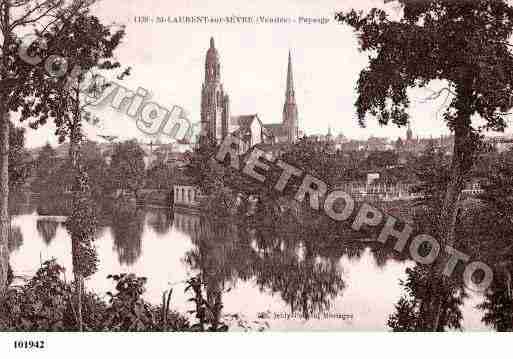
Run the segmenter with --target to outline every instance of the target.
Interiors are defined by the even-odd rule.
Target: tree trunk
[[[9,175],[8,171],[9,161],[9,110],[8,101],[9,99],[6,88],[0,88],[0,295],[4,292],[7,285],[7,281],[9,261],[8,239],[10,229],[9,204]],[[8,74],[8,59],[7,55],[9,52],[10,33],[4,29],[3,36],[2,53],[0,69],[0,81],[6,81]],[[0,5],[2,19],[0,19],[3,28],[8,30],[10,23],[10,7],[9,2],[3,1]]]
[[[449,255],[446,251],[447,246],[455,247],[456,241],[456,226],[458,217],[459,209],[460,196],[465,184],[465,177],[472,168],[473,160],[476,149],[476,143],[473,137],[471,124],[472,104],[472,91],[471,86],[460,87],[458,92],[457,105],[456,105],[458,112],[452,123],[454,131],[454,146],[450,174],[450,179],[447,186],[445,196],[442,207],[440,211],[438,223],[438,236],[441,247],[441,254],[434,266],[435,271],[433,279],[440,284],[439,293],[441,294],[435,296],[435,312],[433,316],[432,326],[432,330],[435,331],[439,329],[439,325],[444,308],[442,308],[442,303],[447,302],[446,297],[452,293],[447,277],[443,275],[443,271],[447,262]]]
[[[69,155],[74,175],[73,198],[74,206],[78,205],[81,196],[80,192],[81,190],[79,181],[80,181],[78,165],[78,143],[76,142],[74,129],[71,130]],[[77,306],[78,328],[79,331],[83,331],[82,299],[84,287],[84,279],[80,271],[74,269],[74,273],[77,296]],[[80,246],[79,239],[72,233],[72,245],[73,257],[80,256]]]
[[[0,114],[1,118],[0,123],[0,293],[4,292],[7,286],[7,282],[9,259],[8,240],[10,228],[10,221],[8,204],[9,200],[9,176],[8,172],[9,150],[9,117],[8,112],[5,108],[3,98],[0,101],[3,105],[0,105]]]
[[[74,175],[73,196],[73,206],[80,205],[80,199],[82,195],[82,189],[80,173],[79,153],[80,139],[80,131],[79,127],[80,123],[80,112],[79,93],[78,86],[75,90],[76,102],[72,112],[72,121],[70,129],[70,141],[69,154],[72,170]],[[84,292],[84,278],[80,270],[74,269],[74,273],[77,296],[77,306],[78,328],[79,331],[83,331],[83,317],[82,304]],[[80,256],[81,247],[80,240],[73,232],[72,235],[72,254],[74,258]]]

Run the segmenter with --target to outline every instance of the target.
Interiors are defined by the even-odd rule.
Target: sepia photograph
[[[0,0],[0,330],[1,352],[45,352],[67,341],[65,335],[82,333],[75,345],[90,346],[106,338],[95,335],[106,332],[127,345],[157,338],[157,332],[225,332],[219,338],[241,335],[240,353],[248,350],[243,338],[259,335],[277,339],[282,332],[300,333],[306,342],[311,332],[344,333],[347,342],[375,333],[393,339],[393,332],[446,332],[472,341],[513,329],[513,0],[347,0],[221,1],[208,3],[198,0]],[[210,337],[194,334],[188,345],[201,347]],[[130,339],[113,333],[130,333]]]

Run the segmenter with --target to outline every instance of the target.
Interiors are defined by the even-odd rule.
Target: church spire
[[[294,104],[295,102],[294,83],[293,80],[292,61],[291,56],[291,52],[289,49],[288,62],[287,78],[286,89],[286,103],[289,103]]]
[[[289,143],[293,143],[297,140],[299,135],[298,128],[298,112],[295,97],[293,78],[292,63],[291,53],[289,49],[287,76],[285,100],[283,112],[283,125],[285,126]]]

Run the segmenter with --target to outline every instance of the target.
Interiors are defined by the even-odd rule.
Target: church
[[[276,146],[291,144],[297,141],[299,136],[298,117],[298,111],[295,96],[292,67],[292,59],[289,51],[285,98],[281,123],[269,124],[264,124],[257,114],[232,115],[230,111],[230,97],[223,87],[221,80],[221,67],[219,54],[215,46],[214,39],[210,38],[210,48],[206,52],[204,82],[202,86],[201,105],[201,120],[202,132],[199,144],[211,143],[218,144],[229,134],[236,136],[242,140],[241,153],[257,145],[269,148]]]

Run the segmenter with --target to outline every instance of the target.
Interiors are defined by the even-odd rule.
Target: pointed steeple
[[[293,143],[297,140],[299,136],[298,121],[298,112],[296,103],[295,99],[295,95],[293,79],[292,61],[290,49],[289,52],[288,61],[287,78],[285,100],[284,104],[283,115],[283,122],[282,122],[286,129],[288,135],[288,139],[289,143]]]
[[[292,61],[291,56],[291,52],[289,49],[288,62],[287,78],[286,89],[286,103],[295,103],[295,95],[293,78]]]

